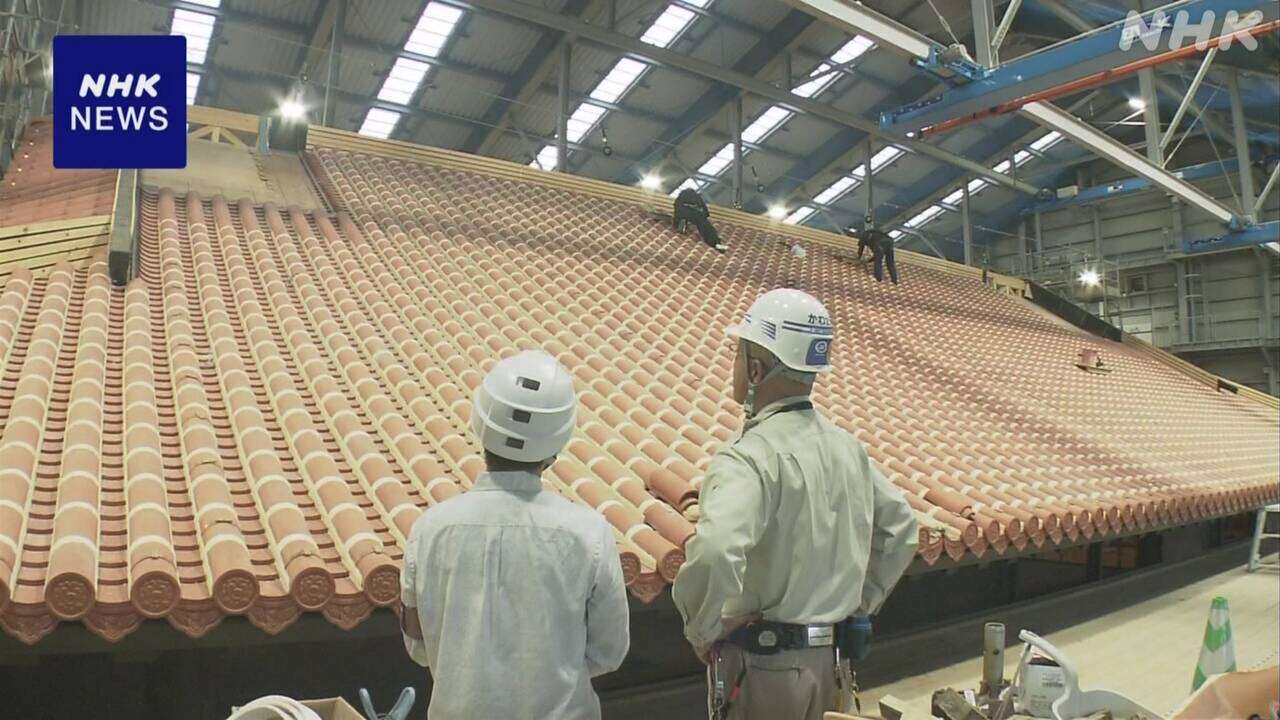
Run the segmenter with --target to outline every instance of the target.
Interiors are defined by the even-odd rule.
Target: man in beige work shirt
[[[741,436],[714,457],[706,474],[700,497],[701,516],[673,588],[673,599],[684,619],[686,637],[708,665],[710,715],[716,719],[821,720],[824,711],[842,709],[852,681],[837,666],[836,654],[846,619],[876,612],[913,558],[917,547],[917,522],[900,492],[874,467],[861,443],[823,418],[812,406],[808,396],[818,373],[829,371],[828,355],[833,334],[830,317],[818,299],[796,289],[777,289],[758,298],[742,322],[728,331],[739,340],[733,375],[735,400],[743,404],[746,418]]]

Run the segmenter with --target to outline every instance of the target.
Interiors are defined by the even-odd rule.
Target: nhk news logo
[[[86,36],[58,35],[53,42],[54,167],[61,168],[177,168],[186,167],[186,39],[181,36]]]
[[[1127,51],[1134,46],[1135,41],[1139,42],[1150,52],[1158,51],[1162,36],[1168,30],[1168,50],[1182,49],[1187,40],[1193,40],[1197,50],[1204,51],[1214,44],[1221,51],[1227,51],[1234,42],[1238,42],[1248,50],[1252,51],[1258,49],[1258,40],[1250,30],[1261,24],[1264,19],[1264,13],[1258,9],[1242,15],[1235,10],[1226,11],[1220,23],[1213,10],[1205,10],[1194,23],[1188,11],[1182,10],[1171,16],[1160,8],[1151,13],[1149,19],[1137,11],[1129,11],[1122,27],[1118,48]]]

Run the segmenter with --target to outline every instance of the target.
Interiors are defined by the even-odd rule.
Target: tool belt
[[[828,624],[795,624],[766,621],[761,621],[733,630],[726,640],[730,643],[745,650],[750,653],[760,655],[771,655],[781,651],[825,647],[833,647],[835,640],[835,626]]]

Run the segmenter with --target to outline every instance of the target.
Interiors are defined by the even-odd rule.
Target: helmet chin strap
[[[745,418],[749,420],[756,415],[755,399],[757,390],[776,376],[782,376],[799,383],[805,384],[811,387],[817,378],[815,373],[798,371],[790,368],[775,357],[774,364],[765,374],[759,382],[752,382],[748,376],[745,398],[743,404]],[[744,341],[740,347],[745,359],[749,363],[751,359]]]

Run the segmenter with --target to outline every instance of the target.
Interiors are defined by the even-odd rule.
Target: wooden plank
[[[208,139],[218,130],[217,126],[208,125],[200,127],[188,134],[188,139]]]
[[[212,125],[232,130],[237,130],[256,134],[258,126],[257,116],[228,110],[203,106],[187,106],[187,121],[192,124],[205,125]]]
[[[6,265],[25,259],[59,254],[82,249],[90,249],[107,246],[106,235],[92,238],[87,238],[9,251],[0,251],[0,266]]]
[[[95,226],[104,226],[109,224],[111,220],[111,215],[95,215],[59,220],[55,220],[19,225],[0,227],[0,241],[10,238],[27,235],[50,233],[58,231]]]
[[[62,242],[87,237],[94,237],[107,234],[109,230],[109,225],[96,225],[55,232],[26,235],[0,241],[0,253],[18,249]]]

